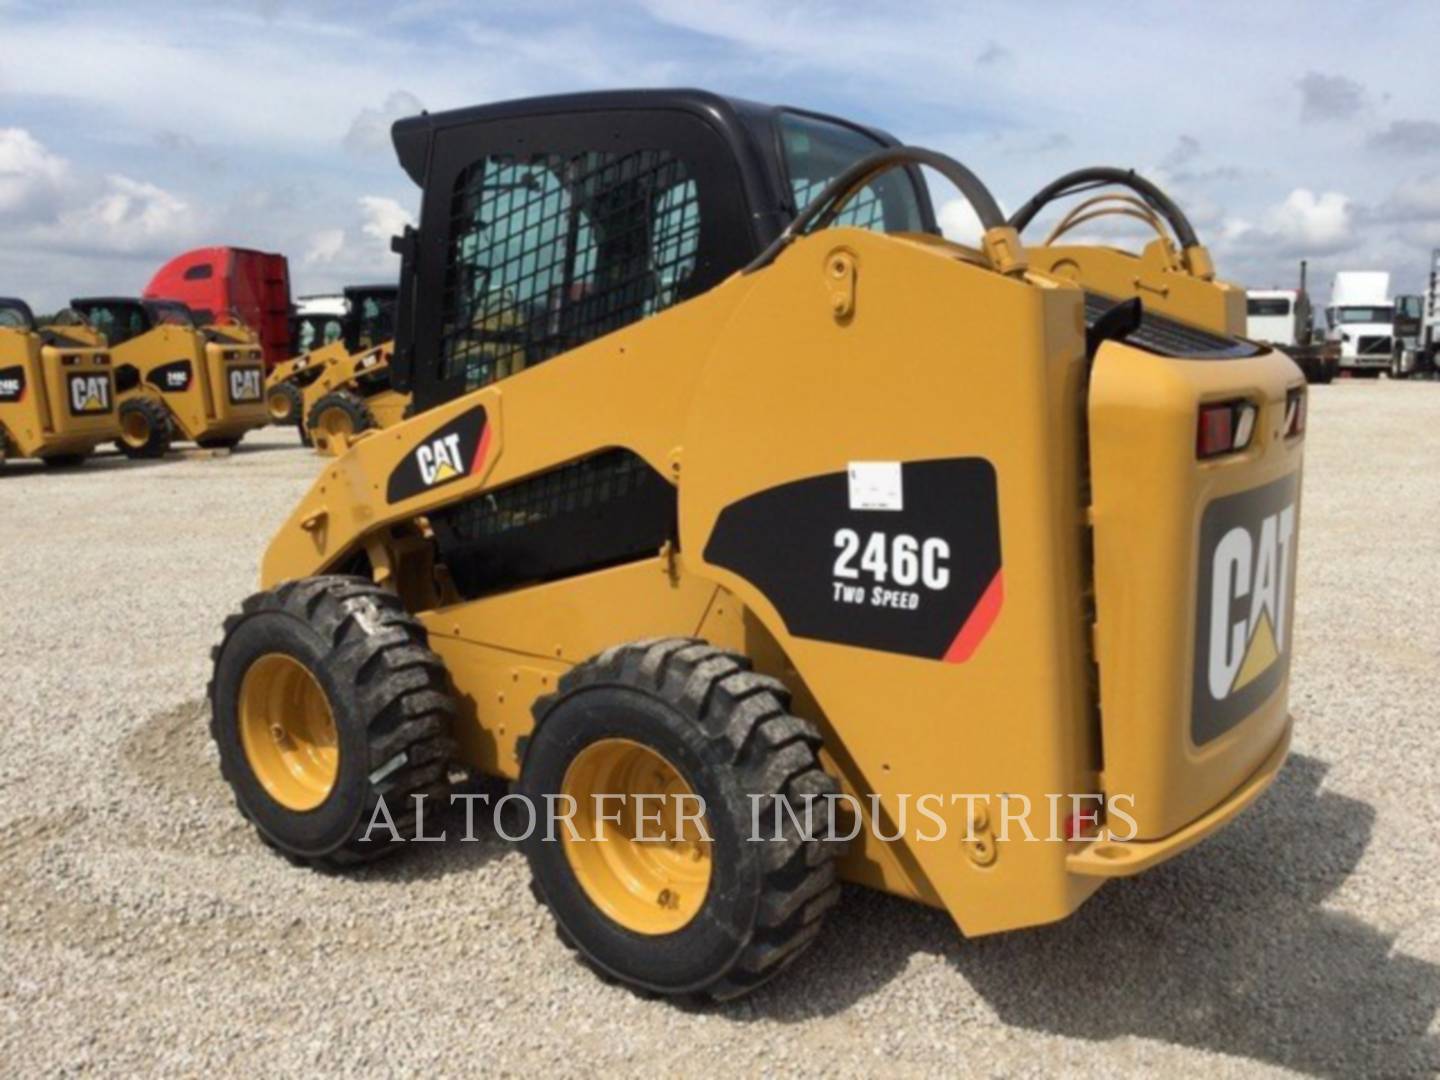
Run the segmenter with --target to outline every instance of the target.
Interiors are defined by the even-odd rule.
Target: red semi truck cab
[[[290,314],[291,305],[287,258],[283,255],[236,247],[217,246],[194,249],[173,258],[156,272],[142,294],[145,299],[181,301],[190,307],[200,323],[209,322],[231,311],[258,334],[267,370],[291,356]]]

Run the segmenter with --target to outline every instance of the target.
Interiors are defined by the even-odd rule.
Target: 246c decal
[[[864,541],[856,530],[846,527],[836,531],[834,543],[838,551],[833,570],[835,599],[848,603],[918,609],[921,595],[916,586],[936,592],[949,588],[950,541],[940,537],[917,538],[908,534],[890,535],[884,532],[871,532]],[[869,578],[869,587],[859,583],[862,578]]]
[[[154,367],[145,380],[164,393],[180,393],[189,389],[193,380],[193,366],[189,359],[179,359]]]
[[[23,366],[15,365],[0,369],[0,403],[15,403],[24,399],[26,384],[25,370]]]
[[[802,479],[759,492],[724,508],[704,552],[707,561],[734,571],[752,583],[775,605],[790,632],[798,636],[956,663],[970,659],[994,623],[1003,602],[997,483],[993,465],[984,458],[958,458],[886,464],[888,472],[872,468],[856,485],[855,469]]]

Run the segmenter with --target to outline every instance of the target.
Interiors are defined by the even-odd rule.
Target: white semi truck
[[[1327,340],[1339,344],[1339,370],[1353,374],[1377,374],[1391,369],[1394,344],[1393,323],[1395,312],[1390,293],[1390,274],[1382,271],[1342,271],[1335,275],[1329,305],[1326,310]]]

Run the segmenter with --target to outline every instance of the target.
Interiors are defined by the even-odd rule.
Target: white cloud
[[[394,122],[404,117],[415,115],[422,111],[423,105],[415,95],[402,89],[388,95],[380,108],[365,108],[355,117],[342,141],[344,148],[351,153],[359,155],[381,155],[391,153],[390,129]]]
[[[81,246],[120,253],[167,255],[182,250],[196,238],[201,224],[199,216],[188,202],[154,184],[117,174],[106,177],[104,192],[89,202],[61,212],[57,240],[69,247]]]
[[[954,242],[974,247],[979,247],[983,233],[983,229],[977,214],[968,199],[961,197],[945,201],[936,213],[942,232],[946,238]]]
[[[361,230],[362,234],[379,244],[384,252],[389,252],[391,238],[402,233],[405,227],[416,225],[414,217],[397,200],[383,196],[365,195],[358,200],[363,219]]]
[[[1296,188],[1278,205],[1269,210],[1265,219],[1265,229],[1284,246],[1300,251],[1319,253],[1342,250],[1353,243],[1353,205],[1349,197],[1337,192],[1327,192],[1318,195],[1306,188]]]
[[[345,249],[346,243],[345,230],[338,228],[320,230],[310,236],[303,260],[306,265],[328,265],[334,263]]]
[[[70,179],[70,168],[65,159],[49,151],[23,127],[0,128],[0,215],[25,215],[31,218],[44,218],[53,214]]]
[[[386,196],[366,195],[356,199],[357,214],[348,225],[320,229],[309,234],[301,261],[303,266],[312,268],[313,274],[303,285],[304,291],[314,291],[382,276],[396,271],[396,256],[390,251],[390,238],[415,222],[413,215],[395,199]]]

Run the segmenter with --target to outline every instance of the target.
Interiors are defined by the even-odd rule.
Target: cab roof
[[[560,114],[638,110],[676,110],[697,116],[709,123],[726,140],[737,157],[774,154],[772,123],[777,112],[789,112],[816,117],[862,131],[886,146],[899,144],[891,134],[838,117],[800,108],[764,104],[694,88],[659,89],[624,89],[523,98],[403,118],[392,126],[392,137],[402,166],[415,183],[424,186],[430,133],[448,128],[495,121]]]

